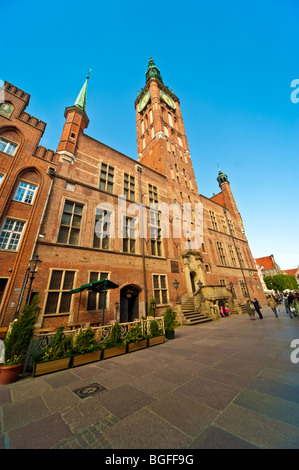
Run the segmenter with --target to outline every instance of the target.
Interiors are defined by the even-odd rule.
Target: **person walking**
[[[268,300],[268,306],[270,306],[274,313],[276,318],[278,318],[277,311],[277,304],[273,297],[269,297]]]
[[[248,313],[251,320],[255,320],[255,309],[252,304],[250,299],[248,299],[246,304],[245,307],[246,312]]]
[[[254,298],[254,302],[253,300],[252,303],[260,319],[263,319],[263,316],[261,310],[260,312],[261,306],[258,300],[256,299],[258,298]]]
[[[291,318],[295,318],[295,316],[291,309],[291,305],[289,305],[289,301],[287,295],[284,299],[284,303],[286,312],[289,316]]]

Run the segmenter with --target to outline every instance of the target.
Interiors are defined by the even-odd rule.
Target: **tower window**
[[[75,132],[71,132],[70,136],[73,140],[75,138],[76,134]]]
[[[100,182],[99,189],[112,193],[113,192],[114,172],[114,168],[109,165],[102,163],[101,167],[100,178]]]

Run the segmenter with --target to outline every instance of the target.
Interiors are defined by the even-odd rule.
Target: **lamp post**
[[[153,300],[152,299],[151,306],[153,310],[153,315],[155,319],[156,309],[156,302],[157,301]]]
[[[26,304],[28,305],[29,300],[32,286],[33,281],[35,277],[34,276],[38,270],[39,267],[42,262],[42,260],[40,260],[38,255],[34,255],[36,256],[32,258],[29,263],[29,271],[31,275],[30,278],[30,282],[26,299]]]
[[[198,288],[198,290],[202,290],[201,289],[203,285],[203,284],[200,280],[197,282]]]

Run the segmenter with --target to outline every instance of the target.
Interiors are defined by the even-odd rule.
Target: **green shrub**
[[[150,333],[151,337],[158,336],[161,334],[161,330],[160,332],[159,326],[156,320],[152,320],[150,324]]]
[[[165,330],[168,330],[173,331],[176,327],[177,329],[178,324],[176,320],[176,312],[173,311],[171,307],[168,307],[165,312],[164,315],[164,322]]]
[[[113,326],[111,330],[111,333],[108,339],[104,342],[103,347],[105,348],[109,348],[117,346],[121,346],[123,342],[121,336],[121,327],[118,321]]]
[[[14,357],[18,357],[24,360],[33,335],[34,328],[39,310],[38,301],[39,301],[38,294],[36,294],[33,299],[30,305],[25,304],[25,305],[21,314],[13,323],[11,329],[6,336],[4,340],[5,350],[5,362],[9,363]]]
[[[125,344],[133,342],[137,343],[139,341],[143,339],[144,339],[144,337],[140,323],[137,323],[137,324],[131,327],[126,337],[123,342]]]
[[[76,354],[82,354],[95,351],[101,349],[99,345],[97,343],[95,337],[95,332],[90,327],[83,331],[80,331],[78,335],[75,340],[74,344],[73,353]]]

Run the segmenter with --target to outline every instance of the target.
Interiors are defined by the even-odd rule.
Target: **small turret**
[[[219,170],[219,174],[217,178],[217,180],[219,184],[220,188],[223,183],[229,183],[228,176]]]
[[[162,83],[164,83],[160,74],[160,70],[156,67],[152,58],[150,58],[148,64],[148,69],[146,73],[146,84],[152,78],[154,78],[158,80]]]

